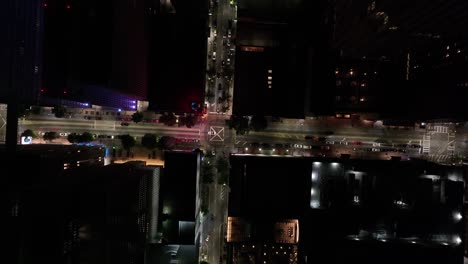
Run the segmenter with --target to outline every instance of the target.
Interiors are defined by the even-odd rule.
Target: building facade
[[[411,263],[417,260],[429,263],[462,263],[464,222],[462,218],[464,189],[463,168],[444,166],[418,161],[378,161],[342,160],[311,158],[282,158],[233,155],[231,161],[228,232],[227,237],[228,263],[296,263]]]

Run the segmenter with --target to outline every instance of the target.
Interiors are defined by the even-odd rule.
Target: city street
[[[220,113],[232,114],[233,79],[235,50],[234,36],[235,38],[236,5],[231,5],[230,1],[212,1],[210,13],[210,36],[207,41],[208,46],[207,67],[208,67],[207,76],[206,93],[211,94],[213,98],[207,98],[208,112],[215,113]]]
[[[6,125],[7,109],[5,104],[0,104],[0,142],[5,142],[6,130]]]
[[[136,124],[132,122],[127,126],[122,126],[120,121],[83,120],[70,119],[60,118],[62,119],[52,118],[50,119],[40,120],[32,119],[20,120],[19,125],[19,133],[27,129],[31,129],[37,132],[44,132],[51,131],[67,133],[78,133],[89,132],[93,134],[115,136],[125,134],[140,137],[147,133],[151,133],[160,136],[172,136],[177,138],[200,139],[200,132],[198,128],[174,127],[166,126],[162,124],[142,123]]]

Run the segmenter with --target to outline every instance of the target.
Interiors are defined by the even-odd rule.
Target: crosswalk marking
[[[430,144],[431,146],[430,141],[431,139],[429,135],[425,135],[423,136],[422,145],[422,153],[425,154],[429,154],[430,150]]]
[[[434,132],[439,133],[448,133],[448,127],[446,126],[434,126],[433,129],[434,127]]]
[[[220,195],[220,199],[223,200],[224,200],[226,191],[226,186],[224,185],[223,184],[221,190]]]
[[[443,163],[450,162],[452,161],[453,157],[453,155],[448,154],[444,154],[442,155],[430,155],[428,156],[428,160],[435,162]]]

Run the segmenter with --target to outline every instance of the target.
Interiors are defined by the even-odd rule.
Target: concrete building
[[[334,85],[333,80],[333,67],[330,63],[331,52],[330,45],[333,23],[331,15],[332,5],[326,1],[286,1],[282,0],[268,1],[242,1],[237,1],[237,30],[235,43],[236,47],[234,90],[234,113],[238,115],[249,115],[258,114],[287,117],[302,118],[306,115],[321,114],[329,113],[332,109]]]
[[[464,186],[463,171],[462,167],[452,167],[417,161],[371,161],[310,158],[289,158],[259,157],[247,155],[231,155],[231,165],[227,244],[228,250],[228,263],[261,263],[270,261],[280,263],[412,263],[416,262],[431,263],[463,263],[463,235],[464,226],[462,218]]]

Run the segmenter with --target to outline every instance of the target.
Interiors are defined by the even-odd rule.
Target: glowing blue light
[[[119,112],[121,112],[123,110],[119,108],[118,111]]]

